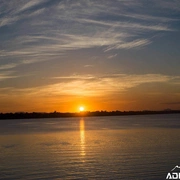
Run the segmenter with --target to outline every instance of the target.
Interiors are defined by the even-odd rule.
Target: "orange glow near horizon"
[[[158,96],[154,95],[145,103],[147,96],[146,94],[142,94],[138,91],[132,92],[126,92],[120,96],[116,94],[107,96],[98,96],[100,97],[94,96],[89,97],[87,96],[68,96],[68,95],[64,97],[52,96],[45,98],[41,96],[32,95],[28,95],[14,96],[9,99],[10,96],[2,98],[0,103],[1,111],[2,113],[17,112],[55,112],[53,111],[60,112],[83,112],[82,110],[87,111],[99,111],[104,110],[109,111],[118,110],[122,111],[137,110],[162,110],[167,108],[174,109],[179,109],[179,104],[175,105],[173,104],[171,105],[155,103],[156,102],[162,102],[165,100],[170,103],[171,99],[167,97],[163,94]],[[82,109],[79,107],[83,107]]]

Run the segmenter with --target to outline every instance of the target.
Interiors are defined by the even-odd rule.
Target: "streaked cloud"
[[[108,59],[111,59],[117,56],[117,54],[112,55],[108,56]]]
[[[168,14],[163,12],[162,16],[156,15],[157,9],[154,9],[154,16],[150,15],[149,12],[145,13],[142,7],[144,5],[142,1],[117,1],[119,0],[111,1],[104,0],[98,1],[90,0],[66,1],[64,0],[59,2],[57,1],[42,0],[18,1],[12,1],[14,2],[5,1],[0,5],[3,12],[0,17],[0,27],[7,26],[16,27],[16,31],[11,37],[11,39],[7,38],[3,39],[4,47],[4,52],[1,53],[1,56],[19,56],[19,58],[24,58],[24,56],[44,56],[60,55],[69,50],[75,50],[85,48],[103,47],[104,51],[116,49],[128,49],[146,46],[152,42],[152,38],[148,36],[151,33],[153,37],[156,33],[164,31],[172,31],[177,30],[170,26],[177,18],[168,18]],[[127,8],[138,8],[140,13],[136,12],[132,13]],[[162,1],[159,2],[153,1],[154,5],[157,5],[158,9]],[[173,1],[172,4],[178,3],[177,1]],[[131,21],[131,18],[136,19],[136,21]],[[103,17],[108,15],[107,20]]]
[[[19,76],[13,75],[15,73],[12,71],[6,71],[4,72],[0,72],[0,81],[8,79],[16,78]]]
[[[17,66],[18,65],[14,63],[10,63],[10,64],[1,65],[0,68],[0,70],[4,70],[13,68]]]
[[[29,9],[35,6],[47,1],[48,0],[35,0],[37,1],[32,0],[30,1],[29,1],[22,6],[18,11],[19,12],[21,12]]]
[[[39,58],[35,59],[30,58],[25,60],[24,60],[14,63],[9,63],[1,65],[0,66],[0,70],[6,70],[15,68],[22,65],[25,65],[37,63],[48,60],[44,57],[44,59],[37,59]]]
[[[180,78],[179,76],[170,76],[158,74],[150,74],[138,75],[134,74],[130,75],[126,74],[111,74],[107,75],[98,76],[90,75],[74,75],[70,76],[54,77],[54,79],[59,80],[59,83],[55,83],[50,85],[43,86],[31,88],[25,88],[21,89],[11,88],[10,93],[14,94],[18,93],[23,94],[44,96],[65,95],[94,96],[103,96],[108,94],[112,94],[117,92],[120,93],[126,91],[131,88],[138,86],[145,83],[170,83],[174,79]]]

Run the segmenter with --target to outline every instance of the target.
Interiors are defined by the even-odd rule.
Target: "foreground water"
[[[129,179],[127,180],[136,179],[152,179],[157,180],[166,179],[167,173],[171,171],[176,165],[180,165],[180,114],[172,115],[155,115],[133,116],[105,117],[66,118],[52,119],[11,120],[0,120],[0,179],[27,179],[25,180],[34,179]]]

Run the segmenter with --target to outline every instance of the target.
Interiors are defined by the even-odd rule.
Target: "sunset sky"
[[[16,112],[23,111],[50,112],[54,111],[65,112],[73,112],[78,111],[81,105],[88,111],[101,110],[162,110],[167,108],[180,109],[180,0],[0,0],[0,112]]]

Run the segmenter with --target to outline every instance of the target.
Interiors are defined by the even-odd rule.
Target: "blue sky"
[[[0,98],[1,96],[0,108],[4,111],[50,111],[55,109],[61,111],[74,111],[79,104],[84,104],[88,110],[103,109],[111,110],[116,109],[124,110],[157,109],[169,108],[176,109],[180,109],[180,50],[180,0],[174,0],[95,0],[0,0]]]

